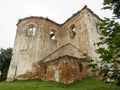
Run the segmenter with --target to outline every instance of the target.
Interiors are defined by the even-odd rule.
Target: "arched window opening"
[[[76,29],[75,24],[74,24],[70,26],[71,33],[71,37],[75,37],[76,33]]]
[[[52,29],[50,32],[50,39],[55,40],[56,40],[56,30]]]
[[[29,29],[28,32],[28,36],[34,36],[35,34],[36,28],[32,25],[30,25],[28,29]]]
[[[82,72],[83,70],[83,66],[80,62],[79,67],[79,71]]]

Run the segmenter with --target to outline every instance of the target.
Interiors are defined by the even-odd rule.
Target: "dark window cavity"
[[[83,66],[80,62],[79,67],[79,71],[82,72],[83,68]]]
[[[50,32],[50,39],[55,40],[56,40],[56,30],[52,29]]]
[[[44,74],[46,74],[47,70],[47,66],[46,64],[44,68],[46,68],[44,70]]]
[[[70,31],[71,29],[70,34],[71,32],[71,37],[75,37],[76,33],[76,29],[75,24],[74,24],[70,26]]]

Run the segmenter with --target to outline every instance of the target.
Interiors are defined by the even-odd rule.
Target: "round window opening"
[[[36,28],[32,25],[30,25],[28,29],[28,36],[34,36],[35,34]]]

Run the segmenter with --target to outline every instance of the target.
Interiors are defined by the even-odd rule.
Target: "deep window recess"
[[[74,24],[70,26],[71,33],[71,37],[75,37],[76,33],[76,29],[75,24]]]
[[[56,30],[52,29],[50,32],[50,39],[55,40],[56,40]]]
[[[28,32],[28,36],[34,36],[35,34],[36,28],[32,25],[30,25],[29,28]]]
[[[45,65],[44,74],[46,74],[47,70],[47,65]]]
[[[100,34],[101,34],[101,30],[100,32],[98,25],[96,25],[97,33]]]
[[[82,72],[83,68],[83,66],[80,62],[79,67],[79,71]]]

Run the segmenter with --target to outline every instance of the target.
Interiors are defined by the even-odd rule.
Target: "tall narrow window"
[[[29,28],[28,32],[28,36],[34,36],[35,34],[36,28],[32,25],[30,25]]]
[[[82,72],[83,68],[83,66],[80,62],[79,67],[79,71]]]
[[[70,34],[71,32],[71,37],[75,37],[76,33],[76,31],[75,24],[74,24],[70,26],[70,31],[71,29]]]
[[[47,65],[44,66],[45,70],[44,68],[44,74],[46,74],[47,70]]]
[[[55,40],[56,40],[56,30],[52,29],[50,32],[50,39]]]

